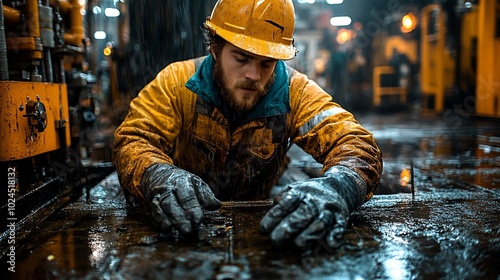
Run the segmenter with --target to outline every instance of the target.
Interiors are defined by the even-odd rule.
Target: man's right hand
[[[202,209],[215,210],[221,207],[221,203],[216,197],[208,185],[199,177],[189,172],[169,164],[155,164],[148,168],[145,172],[142,179],[141,184],[145,191],[146,197],[150,203],[150,208],[153,218],[163,232],[169,230],[172,226],[182,234],[189,234],[196,230],[202,221],[203,215]]]

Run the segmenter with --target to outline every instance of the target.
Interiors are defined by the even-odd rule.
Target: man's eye
[[[248,59],[244,58],[236,58],[236,61],[239,63],[247,63],[248,61]]]
[[[270,68],[272,64],[270,63],[264,62],[266,63],[263,63],[261,64],[262,68]]]

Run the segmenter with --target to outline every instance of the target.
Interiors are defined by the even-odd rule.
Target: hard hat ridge
[[[293,44],[293,36],[295,20],[294,8],[291,0],[219,0],[214,7],[211,16],[207,17],[205,25],[212,32],[220,36],[227,41],[236,46],[242,49],[255,54],[276,59],[285,60],[293,58],[297,52]]]

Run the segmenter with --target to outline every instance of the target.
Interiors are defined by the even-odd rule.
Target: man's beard
[[[227,87],[228,82],[226,81],[223,68],[220,59],[215,60],[214,67],[214,79],[220,89],[220,93],[226,103],[232,110],[236,111],[239,115],[243,115],[244,113],[248,112],[253,109],[261,98],[266,95],[269,90],[274,82],[275,75],[273,74],[265,86],[260,86],[260,84],[256,82],[246,79],[235,84],[235,88],[241,87],[246,88],[256,89],[257,91],[255,98],[250,103],[246,103],[238,101],[233,91]]]

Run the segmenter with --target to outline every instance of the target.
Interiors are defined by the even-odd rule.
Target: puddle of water
[[[413,161],[415,168],[421,169],[422,172],[437,173],[447,177],[451,179],[463,181],[472,184],[490,189],[496,189],[500,188],[500,149],[500,145],[489,139],[497,139],[490,136],[487,137],[482,134],[469,136],[442,136],[444,135],[409,139],[402,139],[401,135],[397,138],[384,139],[384,138],[376,140],[383,153],[385,162],[384,171],[388,173],[386,177],[396,176]],[[399,164],[401,167],[397,170],[391,170],[391,164]],[[399,192],[404,192],[404,190],[399,190]]]

